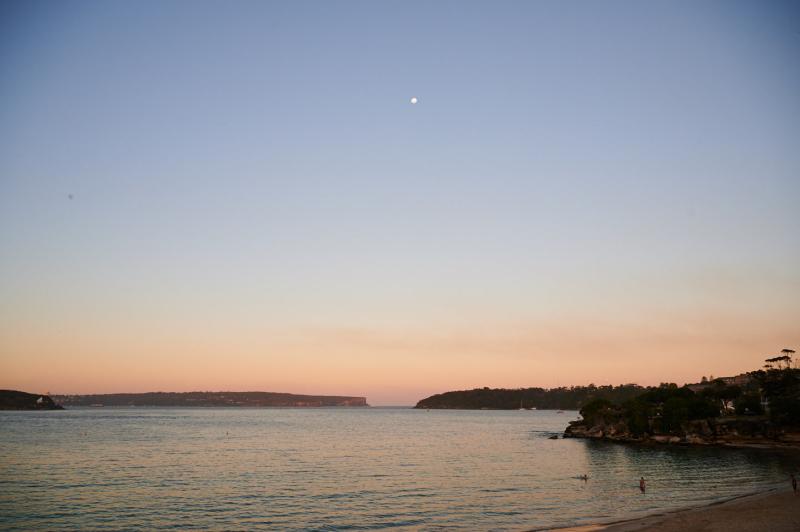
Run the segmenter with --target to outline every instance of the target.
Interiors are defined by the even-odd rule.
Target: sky
[[[0,388],[71,393],[215,390],[253,390],[366,396],[372,405],[409,405],[428,395],[454,389],[698,381],[702,375],[730,375],[758,368],[783,348],[800,345],[800,3],[775,1],[475,2],[21,1],[0,2]]]

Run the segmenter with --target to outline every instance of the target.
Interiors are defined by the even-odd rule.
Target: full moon
[[[412,104],[416,104],[418,101],[419,100],[415,97],[413,97],[410,99],[410,103]]]

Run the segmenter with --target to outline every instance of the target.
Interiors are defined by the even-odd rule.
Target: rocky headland
[[[630,429],[625,421],[617,419],[597,420],[589,423],[585,420],[572,421],[562,435],[566,438],[582,438],[637,443],[700,445],[708,445],[800,448],[800,428],[778,427],[765,416],[756,418],[744,418],[738,417],[705,419],[688,421],[680,430],[667,433],[652,432],[636,433]]]
[[[0,410],[59,410],[63,408],[54,402],[48,395],[33,394],[14,390],[0,390]]]
[[[631,400],[617,403],[603,399],[595,399],[582,406],[580,412],[582,419],[570,422],[564,433],[564,438],[586,438],[621,442],[674,444],[779,447],[800,449],[800,369],[787,366],[783,368],[771,368],[727,378],[678,387],[674,384],[663,384],[649,389]]]

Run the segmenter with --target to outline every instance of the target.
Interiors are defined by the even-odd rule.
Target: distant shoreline
[[[111,410],[122,409],[221,409],[232,410],[241,409],[246,410],[269,409],[295,409],[314,410],[337,409],[367,409],[371,410],[385,408],[407,408],[411,409],[411,407],[375,407],[370,405],[358,406],[334,405],[308,406],[302,406],[288,405],[284,406],[276,405],[232,405],[71,405],[65,406],[57,405],[56,408],[41,409],[27,408],[0,408],[0,412],[44,412],[63,411],[94,410],[107,409]]]
[[[293,394],[280,392],[249,391],[245,392],[223,391],[216,392],[208,391],[195,391],[193,392],[155,392],[73,395],[55,394],[51,396],[56,403],[65,407],[224,407],[243,407],[247,408],[260,407],[303,407],[308,408],[331,407],[369,407],[366,397]]]
[[[675,532],[689,530],[724,531],[728,532],[762,530],[773,532],[794,531],[800,529],[800,495],[794,495],[786,485],[788,481],[760,491],[748,493],[698,506],[658,512],[640,517],[604,523],[556,528],[534,529],[530,532],[548,530],[556,532],[636,532],[648,530],[659,532]]]

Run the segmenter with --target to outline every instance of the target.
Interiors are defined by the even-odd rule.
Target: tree
[[[781,364],[785,364],[787,367],[782,369],[788,369],[791,364],[792,360],[788,355],[784,355],[776,357],[769,358],[765,361],[771,364],[775,364],[776,369],[781,369]]]
[[[721,411],[724,413],[730,409],[731,402],[741,395],[742,391],[740,387],[735,385],[728,385],[721,379],[716,379],[711,386],[703,391],[703,395],[719,401]]]
[[[605,399],[594,399],[580,409],[580,413],[584,420],[590,424],[596,424],[604,420],[612,411],[616,410],[615,406],[612,402]]]
[[[756,393],[748,393],[740,396],[735,402],[735,410],[737,415],[750,414],[763,414],[763,407],[761,401],[760,395]]]
[[[661,420],[662,430],[670,433],[679,431],[684,423],[689,419],[689,407],[687,398],[674,396],[666,400],[662,407],[662,415]]]
[[[650,415],[648,404],[642,400],[632,399],[623,404],[623,408],[625,420],[632,434],[640,436],[650,431],[649,419]]]
[[[791,367],[791,360],[795,352],[794,350],[787,348],[785,348],[781,350],[782,355],[788,357],[787,367]]]
[[[776,366],[776,369],[781,369],[782,363],[785,367],[782,369],[787,369],[791,368],[792,356],[795,353],[792,349],[785,348],[781,351],[782,355],[770,358],[764,359],[770,367]]]

